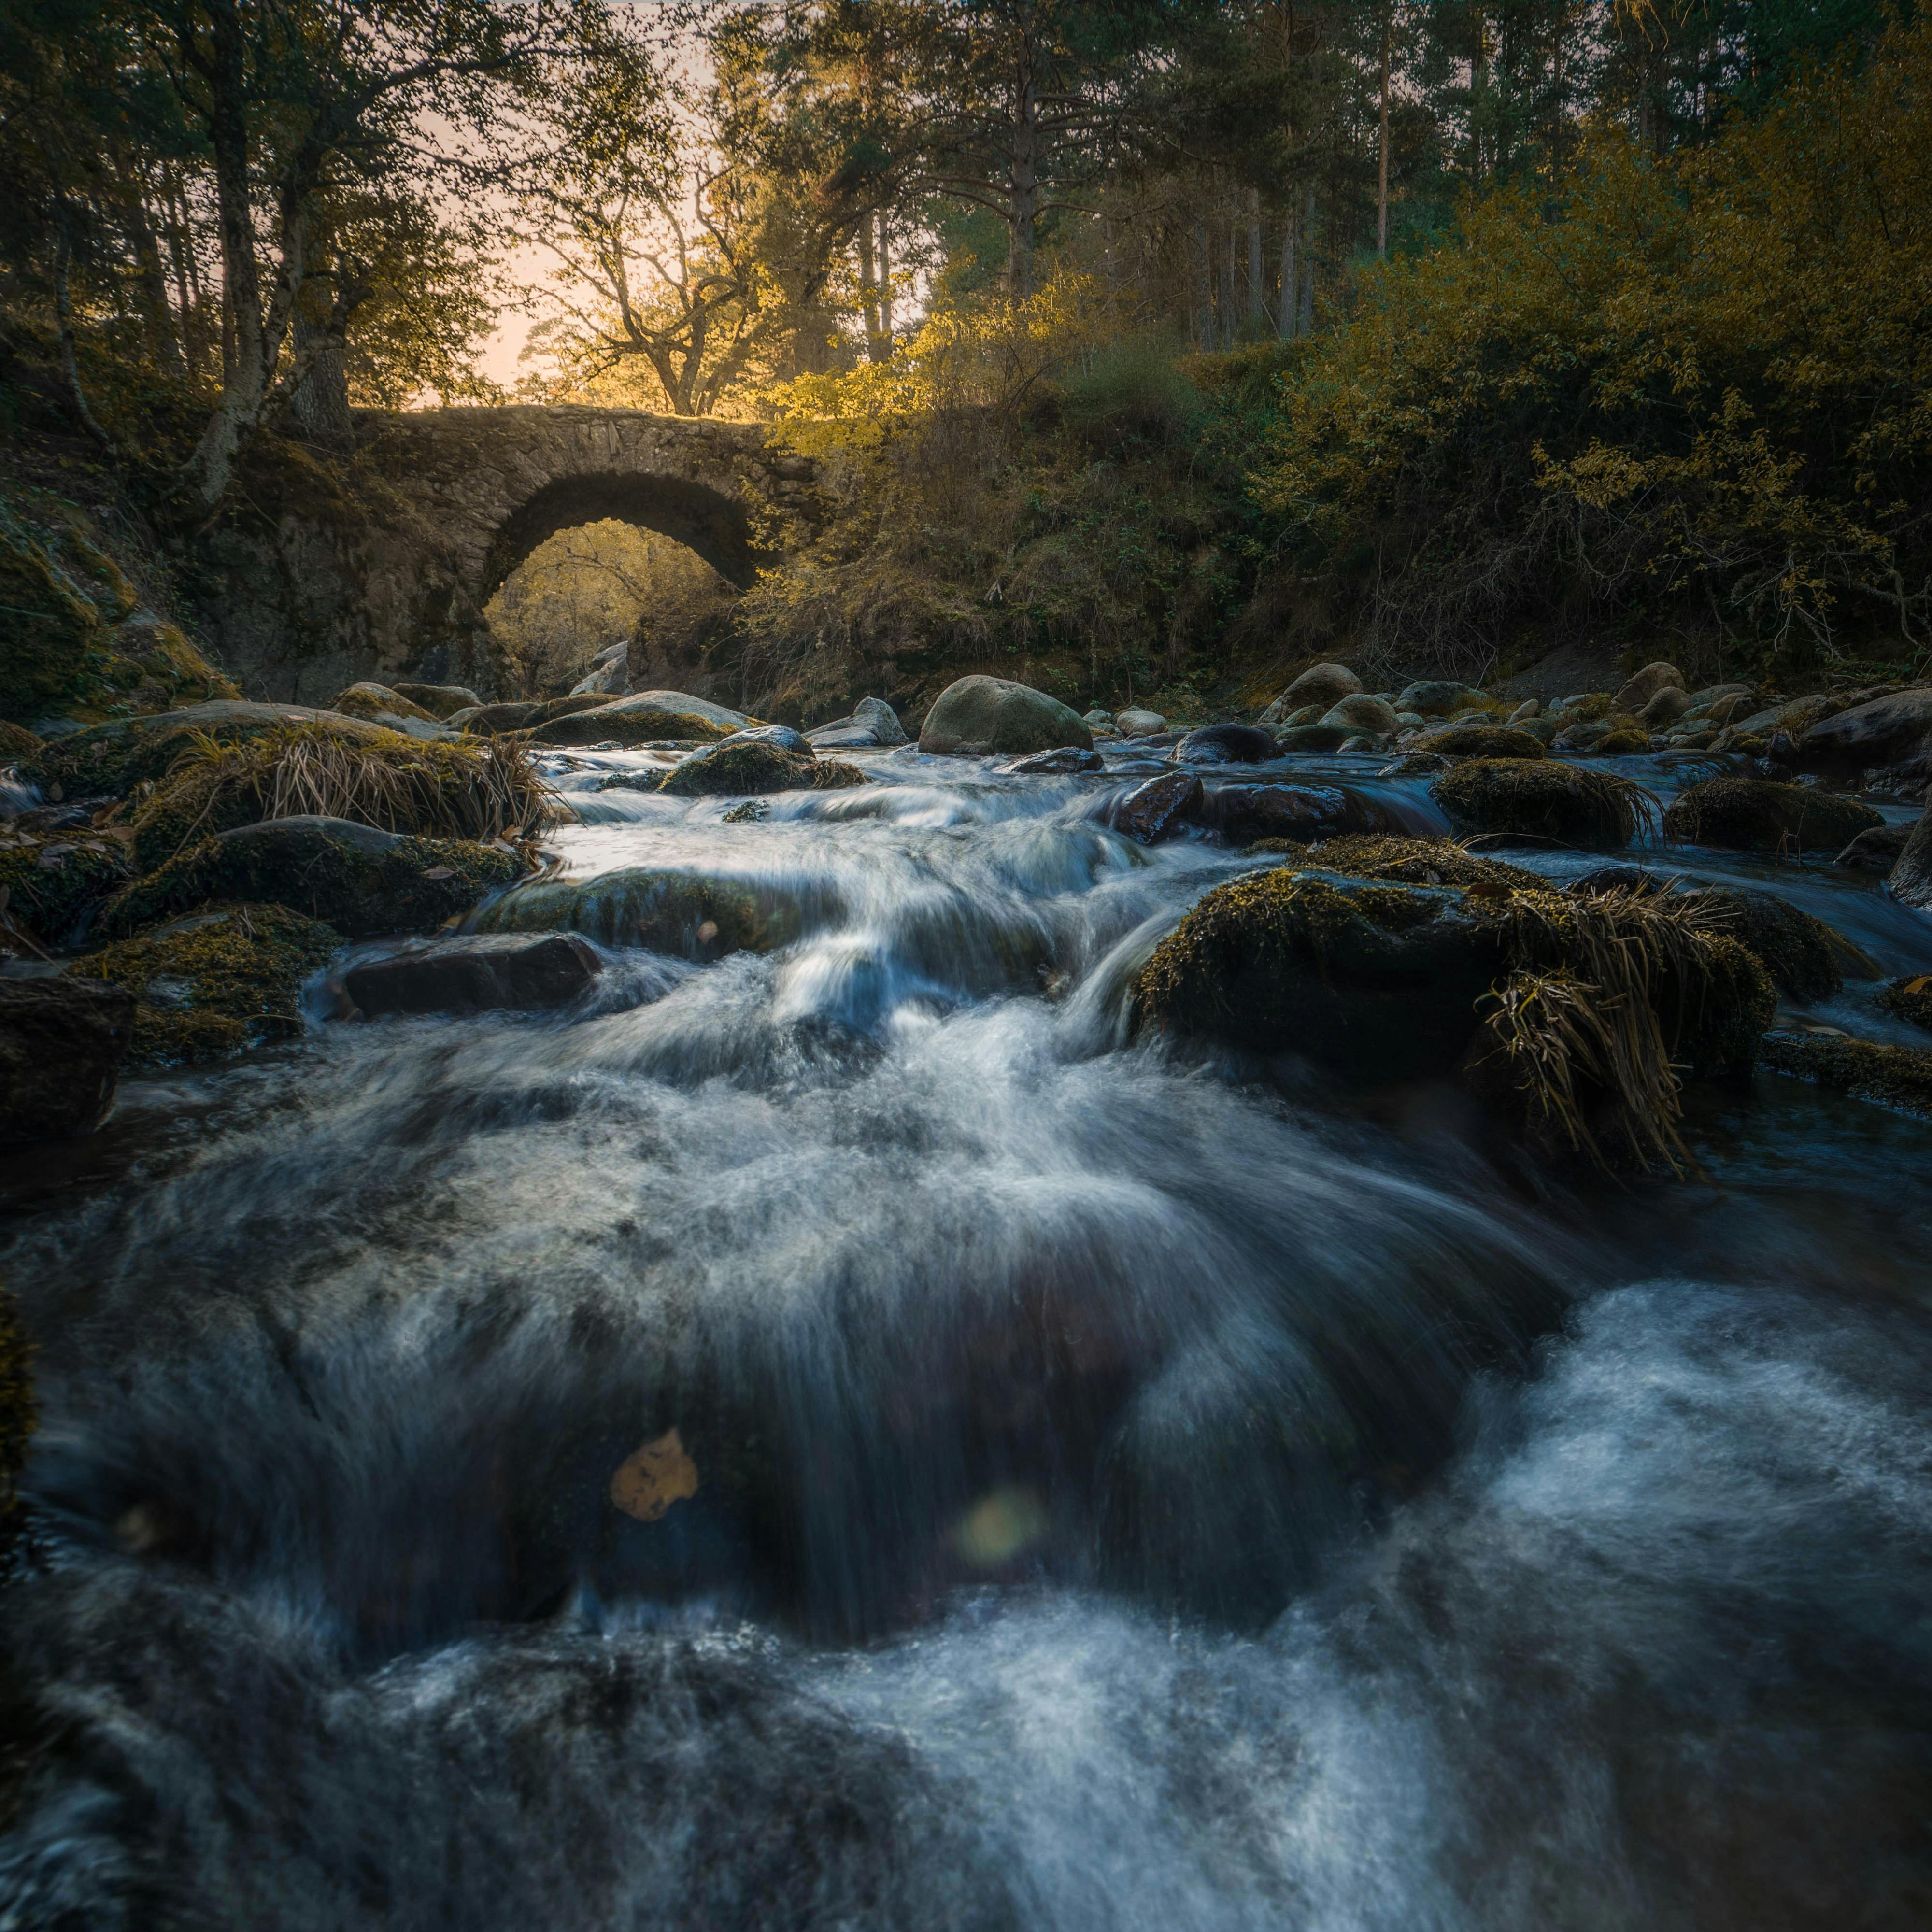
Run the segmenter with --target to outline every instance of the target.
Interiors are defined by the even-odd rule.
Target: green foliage
[[[1592,140],[1559,184],[1526,178],[1466,208],[1455,241],[1433,255],[1365,275],[1356,313],[1286,380],[1272,454],[1255,469],[1256,497],[1301,544],[1304,571],[1350,586],[1364,638],[1388,651],[1472,665],[1499,629],[1557,615],[1568,601],[1653,622],[1665,612],[1804,661],[1886,633],[1909,652],[1932,644],[1932,547],[1922,513],[1932,446],[1932,20],[1892,28],[1858,72],[1850,62],[1804,75],[1754,118],[1734,118],[1710,143],[1658,161],[1608,133]]]

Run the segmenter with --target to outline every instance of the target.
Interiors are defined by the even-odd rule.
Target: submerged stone
[[[801,735],[784,727],[762,727],[739,732],[692,753],[664,776],[656,788],[671,795],[690,796],[760,795],[788,790],[836,788],[867,782],[857,768],[831,760],[821,762]]]
[[[526,938],[516,935],[465,935],[358,964],[344,976],[346,989],[356,1005],[369,1016],[456,1011],[544,1008],[567,1004],[585,991],[603,970],[594,949],[575,933],[555,933]]]
[[[1199,777],[1192,772],[1173,772],[1148,779],[1115,799],[1106,810],[1106,822],[1114,830],[1149,845],[1180,832],[1192,808],[1198,803],[1204,790]]]
[[[1345,788],[1334,785],[1222,784],[1208,790],[1190,814],[1198,822],[1220,832],[1234,844],[1248,844],[1262,838],[1290,838],[1305,842],[1378,829],[1382,815],[1371,802]]]
[[[484,933],[580,932],[606,946],[640,946],[698,961],[713,961],[737,950],[766,952],[792,942],[804,928],[805,908],[799,898],[760,884],[656,868],[630,868],[583,880],[535,880],[508,892],[484,910],[477,923]]]
[[[94,980],[38,975],[0,977],[0,1146],[90,1133],[104,1116],[113,1096],[118,1071],[132,1041],[136,1002],[131,992]]]
[[[1063,747],[1012,762],[1000,768],[1004,773],[1049,776],[1067,775],[1104,770],[1106,764],[1099,752],[1071,747]]]

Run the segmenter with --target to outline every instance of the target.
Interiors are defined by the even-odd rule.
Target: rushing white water
[[[594,996],[566,1014],[328,1023],[246,1064],[129,1085],[89,1168],[22,1170],[5,1265],[40,1340],[44,1424],[30,1477],[43,1567],[6,1596],[5,1713],[38,1750],[0,1822],[0,1925],[1593,1928],[1923,1924],[1932,1786],[1930,1131],[1778,1079],[1700,1096],[1693,1120],[1708,1184],[1554,1192],[1496,1159],[1460,1100],[1430,1088],[1350,1108],[1298,1073],[1132,1042],[1125,988],[1158,936],[1212,884],[1265,860],[1195,841],[1142,849],[1096,815],[1119,777],[1036,780],[900,754],[863,790],[775,799],[765,819],[592,785],[639,758],[559,760],[594,822],[561,836],[556,879],[609,962]],[[634,946],[639,874],[669,870],[742,887],[781,943],[704,964]],[[1666,870],[1750,878],[1829,916],[1889,970],[1932,964],[1925,922],[1824,870],[1654,852]],[[651,1520],[616,1505],[616,1474],[674,1428],[697,1485]],[[1354,774],[1391,823],[1430,824],[1420,788]]]

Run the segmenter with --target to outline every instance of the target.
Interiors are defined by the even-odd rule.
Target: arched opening
[[[505,519],[489,547],[481,592],[487,602],[531,553],[560,532],[612,520],[658,533],[694,552],[728,582],[742,590],[754,580],[759,559],[752,542],[745,506],[705,485],[673,476],[605,472],[560,478],[541,488]]]
[[[706,646],[722,631],[740,591],[692,548],[658,532],[617,519],[607,518],[558,530],[532,548],[499,584],[485,607],[500,692],[506,696],[544,698],[564,695],[592,672],[598,658],[619,643],[628,645],[618,676],[595,670],[610,691],[668,687],[700,691]]]

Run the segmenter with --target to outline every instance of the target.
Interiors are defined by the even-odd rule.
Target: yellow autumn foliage
[[[1359,588],[1364,640],[1450,662],[1477,656],[1511,625],[1586,600],[1611,614],[1655,616],[1766,644],[1802,662],[1858,646],[1910,659],[1932,644],[1932,17],[1893,26],[1861,66],[1845,63],[1804,76],[1758,117],[1738,116],[1710,143],[1658,160],[1610,130],[1594,134],[1564,178],[1522,180],[1466,210],[1457,238],[1436,254],[1365,273],[1355,312],[1282,379],[1281,418],[1251,482],[1258,500],[1300,541],[1304,569]]]

